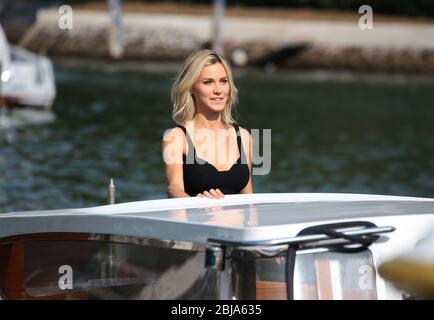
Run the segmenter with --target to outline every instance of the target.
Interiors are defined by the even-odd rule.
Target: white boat
[[[360,194],[340,194],[291,193],[275,194],[227,195],[224,199],[186,198],[143,201],[88,208],[0,213],[0,291],[3,299],[231,299],[385,299],[400,299],[408,297],[407,293],[397,288],[378,274],[378,266],[411,250],[434,227],[434,199]]]
[[[54,75],[52,63],[48,58],[9,44],[0,24],[0,97],[7,99],[8,105],[30,106],[39,109],[48,110],[51,108],[56,95],[56,91]]]

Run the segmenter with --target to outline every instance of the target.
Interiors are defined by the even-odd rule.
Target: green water
[[[238,109],[240,125],[247,128],[272,128],[272,167],[269,175],[254,177],[254,192],[345,192],[434,197],[434,80],[406,76],[370,76],[314,73],[290,73],[286,72],[270,74],[255,70],[236,70],[235,75],[240,94],[240,103]],[[100,205],[106,203],[106,188],[110,177],[114,178],[117,189],[117,202],[165,198],[165,181],[160,152],[162,133],[171,126],[169,93],[175,69],[167,65],[143,67],[115,68],[104,62],[71,64],[56,63],[57,97],[54,107],[58,120],[50,125],[23,128],[16,131],[14,144],[9,144],[0,137],[0,212],[43,209],[66,208]]]

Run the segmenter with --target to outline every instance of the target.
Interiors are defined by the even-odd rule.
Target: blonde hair
[[[173,104],[172,118],[178,125],[185,125],[188,121],[192,120],[195,114],[195,106],[193,98],[189,91],[198,80],[202,71],[205,66],[212,65],[216,63],[221,63],[226,71],[230,87],[230,91],[228,100],[222,113],[222,119],[224,124],[229,125],[236,122],[232,116],[232,109],[237,103],[238,91],[234,83],[231,69],[229,63],[220,55],[209,50],[199,50],[188,57],[181,68],[171,90],[171,97]]]

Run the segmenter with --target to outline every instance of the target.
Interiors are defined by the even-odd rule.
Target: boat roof
[[[356,220],[373,217],[424,214],[434,214],[434,199],[424,198],[355,194],[329,193],[271,193],[265,194],[230,195],[218,200],[197,197],[141,201],[87,208],[0,213],[0,238],[14,235],[51,232],[73,232],[96,233],[201,243],[205,243],[210,239],[238,242],[249,241],[262,241],[277,238],[285,238],[295,236],[303,225],[322,224],[339,221]]]

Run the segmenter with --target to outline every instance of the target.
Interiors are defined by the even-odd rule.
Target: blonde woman
[[[252,184],[251,137],[248,131],[238,126],[232,116],[233,107],[237,101],[237,89],[234,83],[231,69],[227,61],[221,56],[209,50],[201,50],[189,56],[181,68],[172,88],[171,96],[173,104],[172,118],[178,126],[168,131],[164,136],[162,145],[167,183],[167,195],[174,198],[194,196],[220,199],[226,194],[253,193]]]

